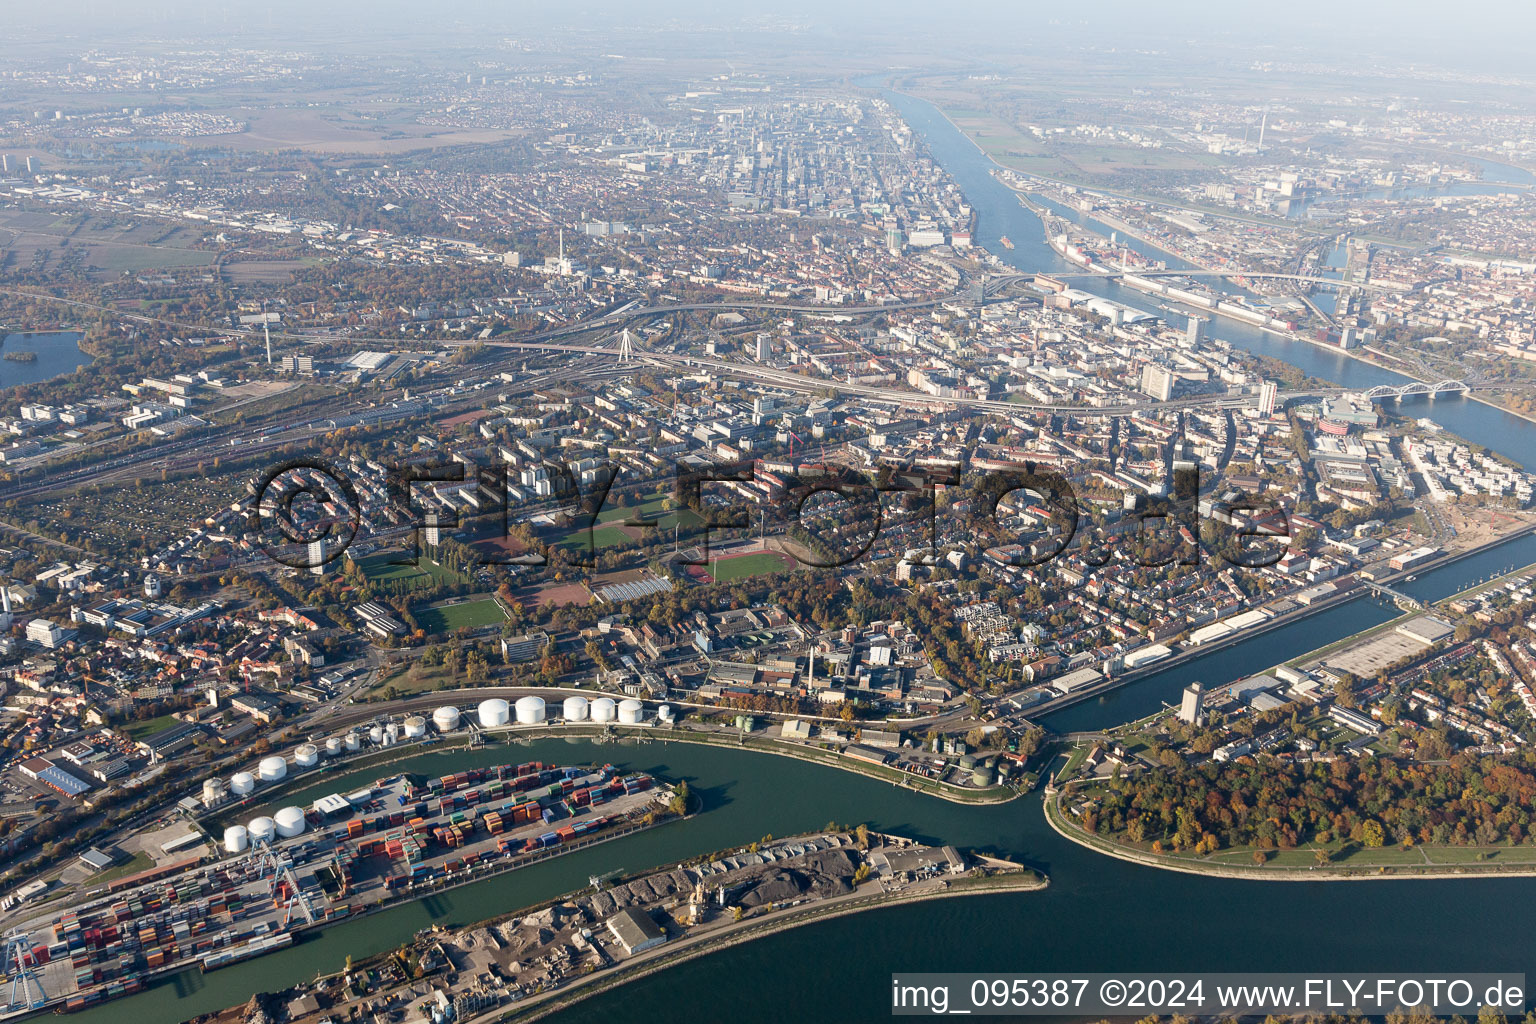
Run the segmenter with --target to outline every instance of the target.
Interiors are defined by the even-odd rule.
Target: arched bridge
[[[1465,381],[1447,379],[1434,384],[1429,384],[1419,381],[1412,381],[1397,387],[1386,385],[1379,385],[1364,392],[1365,397],[1374,401],[1390,401],[1417,395],[1426,395],[1432,397],[1439,394],[1450,393],[1466,394],[1472,389]]]

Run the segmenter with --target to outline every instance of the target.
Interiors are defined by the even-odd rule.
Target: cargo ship
[[[1014,243],[1006,236],[1001,236],[999,240],[1002,245],[1007,249],[1011,250],[1014,249]]]
[[[250,941],[239,946],[213,953],[203,957],[200,964],[201,970],[204,973],[241,962],[291,945],[293,941],[292,932],[280,932]]]

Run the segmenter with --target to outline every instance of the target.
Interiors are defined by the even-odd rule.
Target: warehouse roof
[[[627,952],[631,953],[651,947],[665,941],[665,932],[656,925],[650,915],[634,908],[627,908],[607,921],[609,929]]]

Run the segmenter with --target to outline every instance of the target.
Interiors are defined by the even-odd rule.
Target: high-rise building
[[[1178,715],[1179,720],[1188,724],[1199,724],[1203,713],[1203,702],[1204,696],[1202,683],[1194,682],[1185,687],[1182,696],[1180,708]]]
[[[1155,363],[1149,363],[1142,368],[1140,390],[1159,401],[1166,401],[1171,398],[1175,380],[1174,372],[1168,368]]]
[[[1260,416],[1267,418],[1273,414],[1276,405],[1278,393],[1278,382],[1266,380],[1259,385],[1259,400],[1258,409]]]
[[[1198,346],[1200,342],[1202,334],[1202,321],[1197,316],[1190,316],[1188,322],[1186,336],[1188,344],[1192,347]]]
[[[310,542],[308,546],[308,564],[311,573],[318,576],[324,575],[328,552],[327,537],[320,537]]]
[[[764,332],[760,332],[756,334],[754,359],[758,362],[764,362],[768,361],[770,346],[770,335]]]

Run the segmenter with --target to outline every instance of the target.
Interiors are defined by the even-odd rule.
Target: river
[[[990,173],[995,164],[928,102],[890,91],[884,93],[927,145],[931,154],[951,175],[979,216],[973,239],[1010,266],[1025,272],[1081,271],[1056,254],[1044,240],[1038,216],[1018,202],[1013,192]],[[1411,379],[1311,343],[1290,340],[1228,318],[1216,318],[1208,325],[1208,333],[1245,350],[1288,362],[1310,375],[1363,391],[1379,384],[1401,385]],[[1467,398],[1460,396],[1406,400],[1402,409],[1412,416],[1429,417],[1454,433],[1530,466],[1536,466],[1536,427],[1521,418]],[[1146,295],[1111,281],[1074,279],[1073,286],[1163,317],[1167,311]],[[1010,251],[999,243],[1004,235],[1015,245]],[[1170,266],[1179,267],[1179,261],[1169,259]],[[1168,258],[1158,250],[1157,258]]]
[[[1097,855],[1059,838],[1044,821],[1038,797],[990,807],[968,807],[919,796],[870,779],[785,758],[685,744],[607,745],[549,740],[516,749],[509,759],[603,763],[688,781],[706,808],[702,815],[326,931],[294,948],[205,976],[189,970],[136,996],[80,1014],[86,1024],[161,1024],[242,1002],[255,990],[275,990],[343,965],[344,958],[387,950],[429,922],[464,923],[582,886],[592,872],[638,870],[762,837],[862,821],[877,829],[1015,857],[1049,874],[1052,885],[1041,893],[987,895],[890,908],[799,928],[702,958],[593,998],[557,1015],[562,1023],[674,1024],[677,1019],[757,1021],[887,1021],[890,974],[899,971],[1445,971],[1526,971],[1527,922],[1536,912],[1536,880],[1503,878],[1278,884],[1198,877],[1143,867]],[[1097,729],[1145,714],[1196,678],[1214,684],[1262,669],[1384,620],[1396,612],[1363,598],[1332,611],[1212,653],[1051,718],[1056,729]],[[888,93],[979,211],[978,242],[1023,271],[1068,269],[1042,241],[1039,220],[988,173],[987,159],[928,103]],[[1214,334],[1244,348],[1284,359],[1315,376],[1362,388],[1404,378],[1306,344],[1288,342],[1229,321],[1216,321]],[[1536,425],[1462,398],[1424,404],[1444,427],[1527,464],[1536,463]],[[1536,561],[1536,538],[1529,538],[1422,575],[1406,588],[1419,597],[1445,596],[1504,567]],[[498,758],[492,750],[424,755],[400,767],[435,775]],[[1082,287],[1156,313],[1138,292],[1091,280]],[[320,791],[348,791],[339,777]],[[1003,234],[1016,244],[1011,252],[997,244]]]

